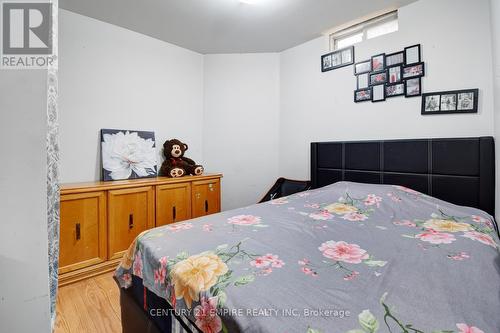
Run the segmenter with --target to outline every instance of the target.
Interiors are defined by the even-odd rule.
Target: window
[[[370,39],[394,32],[398,30],[398,15],[396,10],[387,14],[382,15],[342,30],[336,32],[330,35],[330,44],[332,49],[335,50],[350,46],[368,39]]]

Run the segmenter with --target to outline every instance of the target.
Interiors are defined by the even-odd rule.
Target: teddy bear
[[[181,177],[185,175],[201,175],[205,169],[201,165],[197,165],[193,160],[184,156],[185,151],[188,150],[188,145],[184,143],[177,139],[166,140],[163,146],[163,153],[165,157],[165,160],[162,165],[160,171],[160,175],[176,178]]]

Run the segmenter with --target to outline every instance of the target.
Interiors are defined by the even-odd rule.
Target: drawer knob
[[[174,205],[172,208],[173,220],[177,219],[176,218],[176,208]]]
[[[76,223],[75,228],[76,240],[80,240],[81,238],[81,227],[80,223]]]
[[[134,219],[133,214],[130,214],[129,217],[129,230],[132,229],[133,229],[134,225]]]

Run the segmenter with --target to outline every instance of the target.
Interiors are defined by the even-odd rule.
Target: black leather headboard
[[[477,137],[473,138],[455,138],[372,141],[322,142],[311,143],[311,179],[313,188],[321,187],[338,181],[349,181],[366,183],[402,185],[450,202],[460,205],[475,207],[494,215],[495,195],[495,168],[494,141],[492,137]]]

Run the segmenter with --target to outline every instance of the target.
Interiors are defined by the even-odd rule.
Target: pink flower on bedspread
[[[164,284],[166,279],[167,273],[167,266],[168,258],[164,256],[159,259],[160,266],[158,269],[154,270],[154,276],[155,284]]]
[[[464,237],[478,241],[484,244],[491,246],[495,248],[497,247],[497,245],[492,238],[492,237],[486,234],[480,232],[474,231],[467,231],[469,232],[464,232],[463,238]]]
[[[160,268],[156,270],[154,270],[154,276],[155,284],[162,284],[165,282],[166,274],[166,269],[164,268]]]
[[[473,222],[484,224],[488,227],[491,228],[493,228],[493,226],[492,222],[488,219],[484,218],[480,216],[472,215],[471,217]]]
[[[357,244],[350,244],[343,241],[336,242],[334,241],[327,241],[320,246],[319,250],[323,252],[323,256],[324,256],[333,260],[356,264],[360,263],[364,260],[370,258],[367,252],[359,247]]]
[[[205,223],[203,226],[203,231],[208,232],[212,232],[213,230],[213,224],[211,223]]]
[[[161,268],[162,267],[166,267],[168,260],[168,258],[164,256],[165,257],[161,257],[159,260]]]
[[[308,208],[319,209],[320,207],[320,205],[316,203],[312,203],[314,204],[305,204],[304,207]]]
[[[471,257],[465,252],[459,252],[461,253],[452,254],[448,255],[448,258],[458,261],[462,261]]]
[[[356,278],[359,274],[360,273],[356,271],[352,271],[352,273],[345,275],[343,279],[346,281],[350,281]]]
[[[166,227],[166,229],[173,232],[177,232],[183,230],[188,230],[194,227],[193,226],[191,223],[181,223],[179,224],[173,224]]]
[[[353,221],[355,222],[359,221],[363,221],[367,219],[368,217],[364,214],[359,213],[355,212],[351,212],[353,213],[348,213],[342,216],[342,218],[349,221]]]
[[[400,221],[394,221],[393,224],[396,225],[412,227],[416,227],[416,225],[415,223],[408,220],[402,220]]]
[[[459,333],[484,333],[482,330],[474,326],[470,326],[464,323],[457,323],[456,325],[459,330]]]
[[[281,268],[285,265],[284,261],[280,259],[275,259],[277,260],[272,261],[271,266],[275,268]]]
[[[377,207],[379,207],[382,200],[382,198],[373,194],[369,194],[364,201],[364,203],[366,206],[377,205]]]
[[[269,266],[271,263],[271,262],[262,257],[259,257],[250,262],[250,265],[255,267],[257,268],[261,268]]]
[[[434,244],[449,244],[456,240],[454,236],[452,234],[435,231],[431,229],[429,229],[424,232],[415,236],[415,238],[420,239],[420,240]]]
[[[269,253],[261,257],[264,258],[266,260],[270,261],[274,261],[278,259],[278,255],[274,255]]]
[[[132,282],[132,278],[130,274],[128,273],[126,273],[121,276],[123,277],[121,277],[126,287],[130,286]]]
[[[246,226],[259,224],[261,222],[261,218],[257,216],[249,215],[238,215],[232,217],[228,219],[228,223],[230,224],[237,225],[241,225]]]
[[[302,267],[301,270],[304,274],[316,277],[317,276],[318,276],[317,272],[316,272],[310,268],[308,267]]]
[[[324,211],[318,212],[309,214],[309,217],[315,220],[328,220],[333,218],[333,215],[327,211],[326,210]]]
[[[388,196],[390,197],[392,201],[397,202],[401,202],[402,200],[401,198],[397,196],[392,193],[387,193],[387,197]]]
[[[135,255],[135,257],[133,265],[133,274],[141,278],[142,278],[142,271],[143,267],[141,253],[142,252],[138,251],[137,252]]]
[[[201,300],[201,304],[197,306],[194,310],[194,315],[196,319],[196,325],[201,329],[203,333],[219,333],[222,329],[222,322],[220,318],[217,313],[217,297],[207,298],[202,296]]]
[[[267,254],[266,255],[258,257],[250,262],[250,265],[255,267],[258,268],[264,268],[269,266],[271,267],[278,268],[282,268],[285,264],[283,260],[279,259],[279,255]],[[272,268],[269,272],[269,273],[272,272]]]

